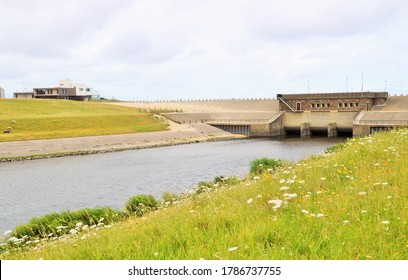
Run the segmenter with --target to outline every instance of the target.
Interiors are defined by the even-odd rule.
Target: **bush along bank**
[[[167,192],[162,195],[162,201],[157,201],[153,195],[140,194],[130,197],[125,205],[125,211],[104,207],[89,208],[72,211],[53,212],[39,217],[32,218],[28,223],[18,226],[12,230],[8,230],[4,234],[6,238],[0,245],[0,252],[7,255],[12,251],[21,251],[41,243],[42,246],[47,242],[76,237],[80,237],[84,240],[92,235],[96,235],[95,231],[99,231],[107,228],[111,228],[113,224],[123,221],[132,216],[141,217],[153,212],[170,206],[183,200],[218,187],[224,187],[237,184],[242,181],[235,177],[216,176],[212,182],[200,182],[197,187],[186,193],[179,195]]]
[[[408,130],[400,130],[359,138],[354,138],[319,155],[296,163],[286,164],[272,172],[266,172],[258,175],[252,174],[233,186],[222,182],[216,188],[213,180],[200,194],[182,194],[181,199],[161,205],[157,209],[140,218],[133,216],[116,226],[83,240],[71,241],[75,245],[61,243],[54,246],[42,246],[41,250],[13,251],[2,254],[0,258],[15,259],[230,259],[372,259],[408,259],[407,226],[408,142]]]

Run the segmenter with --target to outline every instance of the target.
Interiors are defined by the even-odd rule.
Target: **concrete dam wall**
[[[295,133],[305,137],[315,134],[325,134],[330,137],[342,133],[352,134],[357,136],[369,134],[373,131],[387,129],[396,126],[408,126],[408,96],[390,97],[386,99],[386,93],[375,93],[320,94],[296,95],[278,95],[278,99],[250,99],[175,101],[133,102],[113,103],[117,105],[139,108],[149,111],[161,110],[174,112],[161,113],[167,118],[179,123],[201,123],[223,129],[232,133],[246,135],[250,137],[268,137]],[[368,107],[368,101],[373,102]],[[382,98],[375,100],[376,96]]]

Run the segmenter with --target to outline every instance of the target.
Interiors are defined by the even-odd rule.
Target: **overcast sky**
[[[132,100],[275,97],[277,93],[302,93],[309,92],[337,92],[348,91],[360,91],[362,78],[364,72],[364,90],[382,91],[386,88],[391,94],[407,94],[408,87],[408,0],[218,0],[129,0],[111,1],[89,0],[0,0],[0,86],[6,89],[6,96],[11,97],[13,91],[31,91],[33,87],[57,86],[59,80],[70,78],[73,82],[88,83],[104,97]]]

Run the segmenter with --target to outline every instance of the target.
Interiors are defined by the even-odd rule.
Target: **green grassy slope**
[[[152,118],[150,114],[141,113],[137,109],[90,102],[79,102],[59,100],[32,100],[0,99],[0,142],[9,141],[43,139],[115,134],[156,131],[166,129],[166,124]],[[10,126],[12,128],[11,133],[3,133],[4,129]]]
[[[396,132],[377,134],[371,137],[352,139],[331,149],[329,153],[286,166],[272,174],[266,173],[261,176],[252,176],[236,185],[216,187],[207,192],[189,197],[171,206],[150,214],[142,218],[130,218],[107,229],[85,232],[59,241],[43,242],[34,250],[10,252],[0,256],[0,258],[23,259],[161,259],[371,259],[408,259],[407,225],[408,145],[408,130]]]

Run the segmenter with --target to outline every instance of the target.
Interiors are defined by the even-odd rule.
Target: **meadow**
[[[20,246],[18,237],[1,244],[3,248],[0,259],[150,259],[154,260],[193,259],[238,259],[353,260],[395,260],[408,258],[407,202],[408,168],[408,130],[401,130],[385,133],[379,133],[361,138],[353,138],[329,148],[323,153],[295,163],[280,163],[273,168],[265,168],[266,159],[258,162],[260,168],[252,167],[262,173],[251,173],[243,180],[224,178],[210,184],[201,184],[200,192],[195,191],[177,196],[166,195],[171,198],[140,218],[134,215],[105,227],[99,227],[71,233],[65,237],[37,239],[35,246]]]
[[[93,102],[80,102],[60,100],[44,100],[4,99],[0,99],[0,142],[11,141],[46,139],[117,134],[158,131],[166,129],[167,125],[165,122],[153,118],[151,114],[140,112],[138,109]],[[10,133],[3,133],[7,128],[11,128]]]

